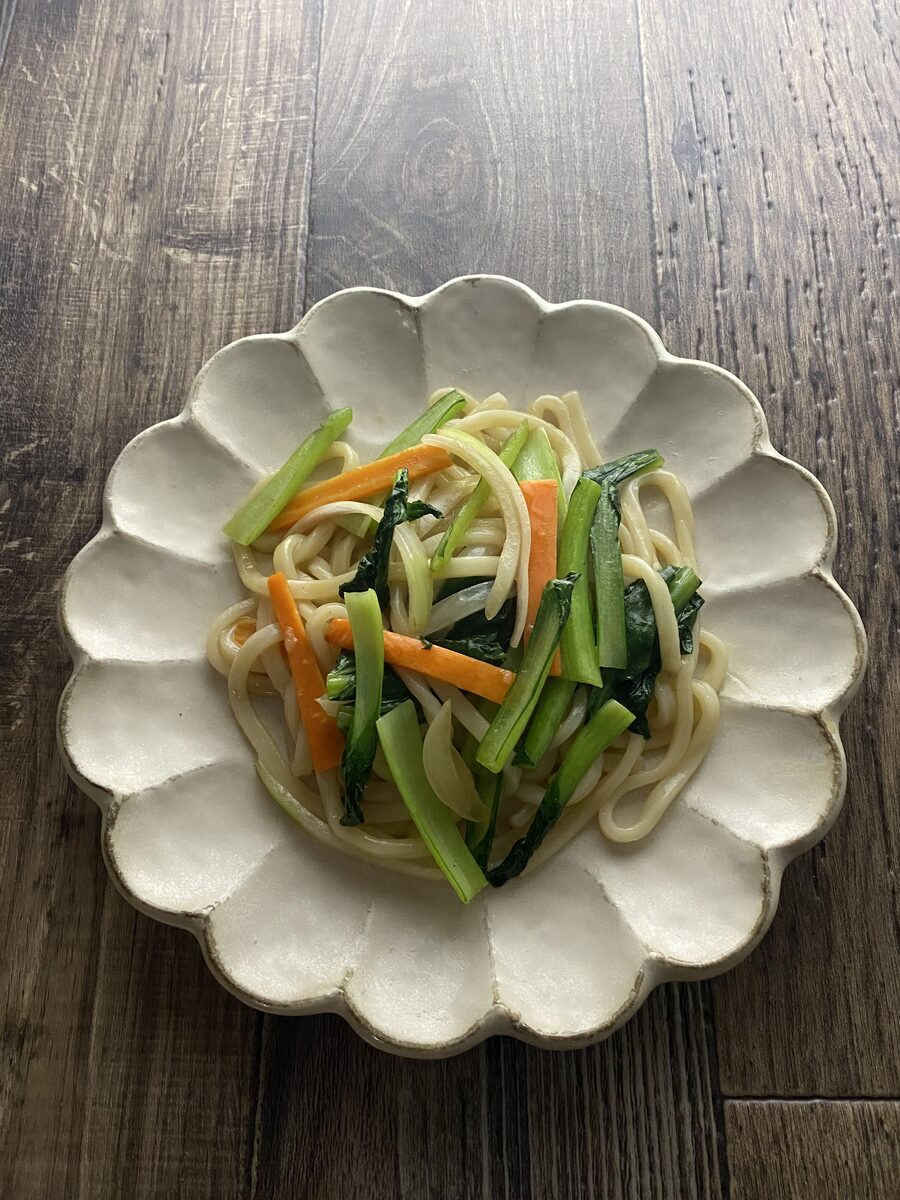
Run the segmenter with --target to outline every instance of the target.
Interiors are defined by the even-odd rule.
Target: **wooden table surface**
[[[0,0],[0,745],[0,928],[4,1014],[0,1060],[0,1195],[11,1200],[138,1198],[608,1198],[880,1200],[900,1194],[900,964],[898,952],[898,546],[900,14],[894,0],[341,0]],[[363,282],[417,293],[470,270],[511,274],[555,301],[584,296],[612,300],[647,317],[674,352],[714,360],[741,376],[760,397],[777,447],[818,474],[836,502],[841,535],[836,574],[862,612],[873,650],[866,683],[843,722],[850,780],[845,811],[828,839],[788,870],[778,917],[761,950],[720,980],[661,988],[627,1028],[593,1050],[550,1054],[499,1038],[449,1062],[400,1061],[363,1044],[336,1018],[274,1019],[247,1009],[213,983],[192,937],[136,914],[110,885],[98,849],[98,811],[67,782],[54,745],[54,709],[69,668],[54,623],[60,572],[98,525],[102,483],[119,450],[138,430],[181,409],[192,374],[213,351],[238,335],[284,329],[331,290]]]

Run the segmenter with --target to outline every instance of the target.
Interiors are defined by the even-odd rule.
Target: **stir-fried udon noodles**
[[[520,412],[498,394],[481,401],[444,388],[374,463],[362,462],[350,441],[340,439],[353,414],[341,409],[299,447],[276,476],[263,480],[226,526],[246,598],[222,612],[208,633],[208,660],[225,677],[236,721],[253,748],[260,777],[272,796],[309,835],[338,850],[403,873],[449,881],[462,899],[540,865],[592,822],[613,842],[632,842],[650,833],[700,765],[717,730],[726,648],[702,623],[692,509],[686,489],[653,449],[606,461],[591,433],[578,395],[542,396]]]

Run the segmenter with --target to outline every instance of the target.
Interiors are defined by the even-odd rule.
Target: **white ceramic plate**
[[[716,366],[673,358],[645,322],[622,309],[588,300],[554,306],[508,278],[472,275],[417,299],[363,287],[340,292],[317,304],[289,334],[246,338],[225,348],[200,370],[183,413],[140,434],[119,457],[106,487],[102,528],[70,565],[62,595],[62,624],[75,666],[59,708],[59,738],[71,775],[103,810],[103,851],[115,881],[131,902],[155,918],[192,929],[221,982],[247,1003],[282,1013],[339,1012],[370,1042],[401,1053],[438,1056],[459,1051],[499,1032],[545,1046],[576,1046],[601,1039],[626,1020],[663,980],[711,975],[736,963],[758,942],[772,919],[785,864],[824,835],[839,811],[846,777],[837,719],[863,675],[866,649],[860,618],[831,576],[836,520],[827,494],[811,474],[772,450],[760,405],[741,382]],[[456,384],[480,398],[498,389],[520,406],[542,393],[577,389],[606,455],[656,445],[686,484],[694,501],[706,623],[730,646],[730,672],[723,688],[721,730],[704,765],[653,834],[634,846],[612,846],[592,826],[537,872],[462,907],[449,888],[378,871],[321,847],[285,818],[255,779],[251,754],[229,712],[224,682],[204,660],[204,636],[213,617],[241,593],[220,526],[261,473],[271,471],[332,406],[354,405],[351,439],[364,458],[374,456],[437,387]]]

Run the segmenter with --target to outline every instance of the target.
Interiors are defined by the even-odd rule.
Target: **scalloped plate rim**
[[[846,791],[846,758],[839,730],[840,717],[860,686],[866,670],[868,648],[864,627],[856,608],[831,573],[838,538],[835,508],[823,484],[805,467],[777,451],[770,441],[765,414],[756,396],[741,379],[715,363],[672,355],[648,321],[628,309],[608,302],[585,298],[555,303],[546,300],[527,285],[504,275],[477,272],[452,278],[431,291],[416,295],[365,285],[336,290],[313,305],[291,329],[280,333],[252,334],[232,341],[211,356],[193,378],[186,402],[177,414],[142,429],[123,447],[112,466],[103,489],[101,526],[69,562],[63,577],[57,612],[60,634],[74,665],[62,691],[56,713],[57,744],[68,776],[101,809],[101,851],[111,880],[130,905],[155,920],[193,933],[212,974],[226,990],[253,1009],[278,1015],[337,1014],[367,1043],[400,1056],[437,1059],[460,1054],[495,1035],[505,1035],[541,1048],[576,1049],[599,1043],[624,1025],[638,1010],[657,986],[668,981],[708,979],[732,969],[753,951],[767,932],[777,909],[782,877],[787,865],[822,839],[840,814]],[[856,656],[850,680],[830,704],[814,712],[773,705],[762,706],[816,717],[825,727],[835,758],[836,776],[829,803],[816,825],[796,841],[761,851],[766,877],[759,917],[747,937],[724,957],[702,964],[681,963],[652,954],[644,958],[627,1001],[606,1021],[581,1033],[556,1035],[536,1031],[496,1001],[463,1035],[449,1041],[420,1043],[385,1037],[352,1006],[342,986],[314,999],[282,1004],[264,999],[233,981],[217,955],[208,917],[213,908],[201,913],[167,911],[144,902],[130,890],[108,849],[109,818],[115,814],[117,794],[82,776],[69,755],[65,734],[68,697],[84,666],[93,660],[72,637],[66,616],[67,591],[80,559],[93,545],[116,533],[134,537],[117,524],[110,505],[110,490],[123,457],[143,438],[161,426],[189,424],[217,447],[227,450],[237,461],[244,462],[232,447],[227,447],[192,414],[199,385],[218,356],[245,342],[288,341],[300,349],[299,334],[311,317],[338,298],[350,294],[378,294],[400,302],[417,313],[426,302],[453,286],[487,280],[506,284],[528,295],[540,312],[539,325],[549,313],[580,305],[614,313],[630,322],[646,336],[659,365],[693,367],[727,380],[749,405],[754,419],[753,441],[749,456],[775,459],[800,474],[815,491],[825,515],[827,534],[820,561],[802,574],[818,578],[837,597],[854,627]]]

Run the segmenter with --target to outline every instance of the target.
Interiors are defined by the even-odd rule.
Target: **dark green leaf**
[[[631,729],[647,738],[651,735],[645,713],[653,696],[655,681],[661,667],[658,632],[648,589],[641,579],[629,585],[625,592],[626,634],[628,660],[625,673],[604,671],[605,680],[612,685],[612,693],[619,702],[636,715]],[[703,600],[698,593],[699,580],[690,568],[666,567],[660,572],[669,589],[677,615],[681,653],[691,653],[693,648],[693,628]],[[593,695],[589,697],[588,712],[598,706],[605,689],[598,689],[596,702]]]
[[[626,634],[627,663],[626,671],[630,674],[646,669],[650,665],[657,639],[657,627],[650,595],[646,585],[642,580],[638,580],[626,587],[624,597]]]
[[[654,662],[645,670],[623,677],[613,688],[615,698],[635,715],[635,720],[630,728],[634,732],[641,734],[644,738],[650,738],[650,731],[646,713],[653,695],[656,678],[659,671],[660,663],[657,650]]]
[[[388,603],[388,574],[390,554],[394,531],[397,525],[410,520],[416,520],[425,515],[442,516],[439,510],[421,501],[408,502],[408,470],[402,467],[397,473],[392,490],[385,503],[382,517],[375,532],[372,546],[359,562],[354,579],[340,587],[339,592],[342,597],[348,592],[362,592],[370,589],[374,590],[382,608]]]
[[[340,656],[336,665],[328,674],[326,682],[326,693],[329,699],[339,702],[351,704],[355,701],[356,689],[356,675],[355,658],[352,652],[343,651]],[[389,665],[385,664],[382,687],[382,712],[409,698],[410,694],[401,679]]]
[[[420,719],[422,719],[422,712],[419,703],[408,693],[404,696],[397,695],[383,696],[380,707],[379,716],[383,716],[394,708],[408,700],[412,700],[415,706]],[[336,722],[340,730],[346,733],[351,727],[354,710],[354,704],[346,704],[339,711],[336,717]]]
[[[490,664],[501,666],[505,663],[507,651],[493,632],[482,633],[465,638],[450,638],[434,639],[433,644]]]
[[[609,669],[604,672],[604,682],[602,687],[589,689],[585,717],[586,721],[607,702],[613,695],[615,684],[625,672]]]
[[[646,449],[616,459],[584,471],[583,475],[599,483],[608,481],[615,486],[636,475],[657,469],[664,465],[664,459],[656,449]]]
[[[493,618],[488,619],[483,609],[460,619],[447,631],[446,638],[452,641],[463,641],[468,639],[489,636],[494,638],[504,650],[508,648],[515,621],[515,599],[507,599]]]
[[[438,509],[424,501],[418,500],[407,502],[405,521],[416,521],[427,515],[433,516],[437,518],[441,518],[443,514]]]
[[[341,761],[344,813],[340,820],[343,825],[359,825],[364,819],[362,807],[363,794],[371,771],[378,743],[376,724],[380,714],[384,668],[382,615],[374,588],[348,594],[346,604],[355,649],[356,691],[350,728],[344,745]]]
[[[478,583],[493,583],[493,577],[489,576],[481,577],[473,575],[455,578],[451,578],[441,581],[436,581],[436,599],[443,600]]]
[[[326,676],[326,694],[329,699],[337,701],[352,699],[355,694],[356,681],[355,676],[355,659],[353,653],[342,649],[335,665]]]
[[[487,872],[488,881],[495,887],[501,886],[510,879],[521,873],[548,833],[552,829],[585,773],[610,743],[632,723],[633,713],[611,699],[579,730],[553,778],[525,834],[515,842],[503,861]]]
[[[526,731],[516,750],[514,764],[534,768],[548,749],[552,740],[569,710],[577,685],[575,681],[557,677],[547,679]],[[603,692],[606,688],[591,688],[591,694]]]
[[[690,654],[693,650],[693,630],[699,610],[704,604],[704,598],[696,590],[684,603],[682,594],[694,582],[685,575],[688,569],[667,567],[661,573],[673,594],[673,600],[676,610],[680,641],[680,649],[683,654]],[[679,590],[679,583],[683,580],[683,585]]]

